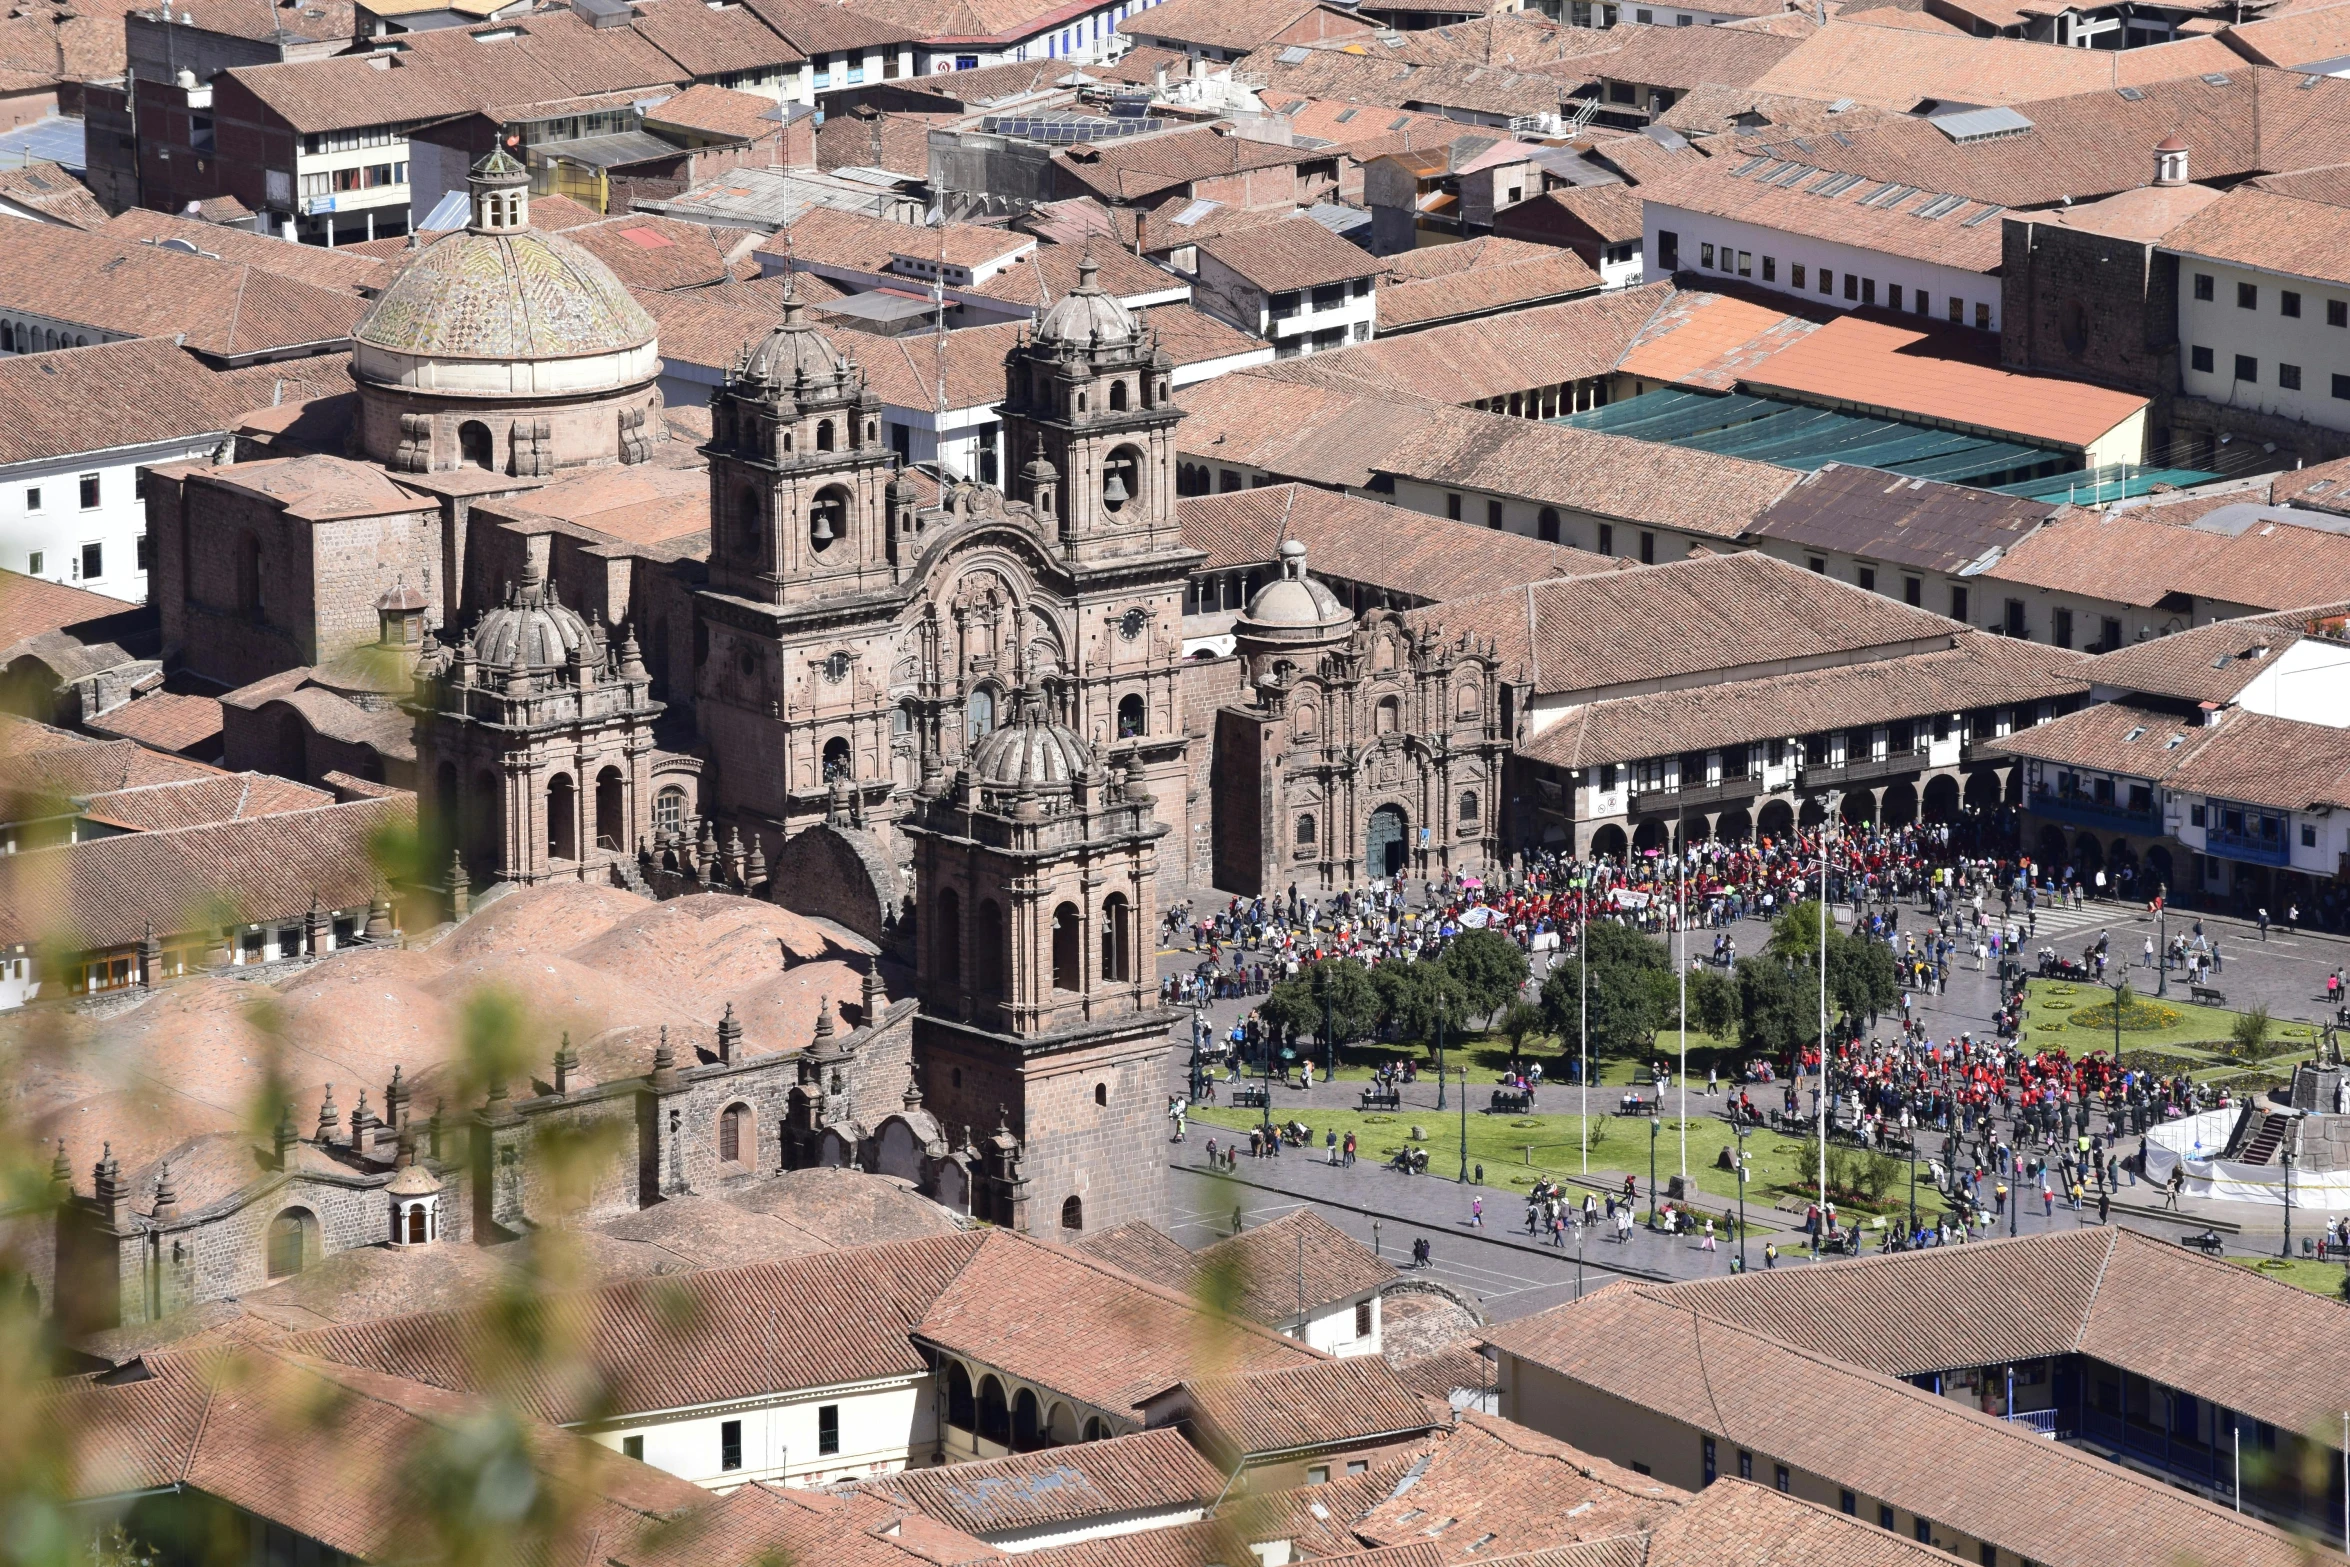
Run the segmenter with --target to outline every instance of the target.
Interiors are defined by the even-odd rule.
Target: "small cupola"
[[[2178,187],[2189,183],[2188,165],[2189,149],[2179,137],[2174,134],[2167,137],[2154,148],[2155,164],[2154,185],[2161,187]]]
[[[502,145],[475,162],[468,173],[472,212],[471,231],[486,234],[517,234],[529,228],[529,174],[526,166]]]

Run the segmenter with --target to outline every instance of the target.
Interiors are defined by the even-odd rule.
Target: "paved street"
[[[1282,1158],[1242,1159],[1229,1178],[1205,1170],[1205,1141],[1226,1132],[1195,1120],[1187,1142],[1173,1149],[1175,1234],[1194,1248],[1230,1233],[1234,1205],[1251,1226],[1309,1202],[1330,1222],[1402,1260],[1420,1236],[1432,1241],[1432,1273],[1477,1294],[1497,1319],[1523,1315],[1575,1297],[1575,1253],[1536,1242],[1523,1231],[1524,1193],[1508,1187],[1463,1185],[1446,1172],[1442,1137],[1431,1142],[1431,1174],[1403,1176],[1366,1157],[1350,1169],[1329,1167],[1321,1151],[1287,1150]],[[2350,942],[2330,936],[2273,929],[2266,944],[2249,923],[2207,918],[2204,929],[2219,940],[2224,967],[2216,980],[2237,1008],[2265,1001],[2278,1020],[2319,1020],[2325,974],[2350,960]],[[2126,1180],[2115,1196],[2114,1221],[2171,1239],[2215,1221],[2231,1253],[2274,1254],[2284,1216],[2233,1203],[2184,1202],[2178,1218],[2158,1213],[2159,1193]],[[1710,1255],[1697,1242],[1636,1231],[1630,1244],[1619,1246],[1603,1225],[1584,1247],[1584,1288],[1618,1276],[1690,1278],[1728,1272],[1735,1247],[1726,1240]],[[2069,957],[2107,931],[2118,977],[2123,959],[2136,961],[2154,924],[2141,908],[2107,902],[2042,912],[2027,951],[2050,945]],[[1921,1017],[1937,1039],[1987,1032],[1998,996],[1995,975],[1976,971],[1971,951],[1956,961],[1947,994],[1916,998]],[[1809,1266],[1795,1215],[1750,1203],[1749,1266],[1760,1268],[1764,1241],[1777,1239],[1785,1266]],[[1302,1089],[1275,1084],[1274,1119],[1311,1118],[1315,1111],[1356,1108],[1359,1080]],[[2077,1216],[2060,1204],[2051,1216],[2034,1199],[2015,1218],[2017,1234],[2095,1223],[2094,1199]],[[1402,1089],[1402,1112],[1434,1116],[1435,1083],[1425,1079]],[[1741,956],[1759,953],[1770,934],[1766,923],[1749,919],[1730,928]],[[1553,1074],[1540,1099],[1542,1112],[1573,1113],[1578,1096]],[[1209,1018],[1221,1033],[1257,1004],[1252,998],[1213,1002]],[[1703,1093],[1702,1068],[1687,1099],[1693,1119],[1719,1114],[1724,1099]],[[1180,947],[1160,953],[1161,973],[1189,973],[1204,955]],[[1168,1093],[1184,1091],[1187,1052],[1172,1051]],[[1687,937],[1692,956],[1711,952],[1714,931],[1696,928]],[[1595,1189],[1620,1189],[1624,1171],[1592,1169]],[[1485,1197],[1485,1230],[1469,1227],[1471,1198]],[[1903,925],[1923,930],[1931,922],[1913,906],[1903,907]],[[1700,1193],[1697,1211],[1726,1211],[1724,1199]],[[2154,993],[2154,976],[2141,966],[2133,974],[2142,994]],[[2295,1228],[2314,1227],[2320,1213],[2296,1212]],[[2193,913],[2172,917],[2171,930],[2192,929]],[[1778,1089],[1772,1084],[1755,1102],[1775,1107]],[[1668,1031],[1658,1042],[1669,1057],[1675,1038]],[[1667,1110],[1678,1110],[1680,1090],[1674,1089]],[[1646,1170],[1638,1174],[1645,1210]],[[1542,982],[1539,962],[1529,992]]]

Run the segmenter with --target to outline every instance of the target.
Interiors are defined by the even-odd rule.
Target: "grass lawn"
[[[1585,1171],[1577,1142],[1583,1119],[1576,1114],[1494,1115],[1479,1112],[1491,1089],[1472,1078],[1467,1131],[1469,1164],[1484,1165],[1486,1184],[1529,1189],[1539,1177],[1567,1179]],[[1272,1110],[1276,1121],[1299,1120],[1313,1128],[1317,1145],[1312,1157],[1324,1157],[1320,1143],[1325,1130],[1356,1134],[1360,1164],[1382,1164],[1404,1145],[1413,1124],[1426,1130],[1430,1176],[1456,1177],[1460,1166],[1461,1117],[1456,1099],[1443,1115],[1427,1109],[1369,1113],[1284,1106],[1277,1091]],[[1754,1175],[1748,1190],[1749,1207],[1767,1209],[1777,1201],[1805,1198],[1816,1189],[1817,1167],[1811,1144],[1760,1129],[1746,1138]],[[1645,1201],[1650,1143],[1648,1120],[1600,1114],[1595,1091],[1588,1164],[1590,1172],[1627,1171],[1640,1177]],[[1734,1208],[1738,1187],[1732,1171],[1716,1167],[1715,1158],[1735,1139],[1726,1121],[1694,1115],[1688,1123],[1689,1165],[1699,1191]],[[1666,1118],[1654,1143],[1659,1189],[1677,1169],[1680,1121]],[[1194,1107],[1193,1118],[1211,1126],[1244,1130],[1260,1123],[1260,1112],[1219,1105]],[[1907,1207],[1907,1160],[1899,1160],[1900,1176],[1886,1194],[1883,1208]],[[1575,1105],[1579,1090],[1551,1085],[1537,1097],[1545,1106]],[[1940,1211],[1921,1158],[1919,1200],[1922,1213]],[[1291,1150],[1287,1157],[1307,1157],[1302,1150]]]
[[[2340,1300],[2346,1270],[2341,1263],[2330,1261],[2321,1263],[2312,1258],[2295,1258],[2289,1261],[2278,1257],[2259,1258],[2227,1257],[2227,1261],[2245,1266],[2313,1293]]]
[[[1424,1075],[1432,1071],[1433,1053],[1424,1043],[1359,1042],[1339,1046],[1337,1081],[1367,1081],[1379,1065],[1415,1061]],[[1448,1040],[1445,1060],[1449,1073],[1467,1064],[1472,1088],[1488,1090],[1511,1062],[1506,1036],[1477,1032],[1469,1036],[1465,1047]],[[1692,1077],[1701,1080],[1709,1062],[1729,1078],[1743,1057],[1732,1040],[1721,1040],[1692,1029],[1688,1037]],[[1594,1085],[1626,1087],[1650,1081],[1647,1059],[1602,1057],[1593,1058]],[[1529,1036],[1524,1060],[1542,1064],[1546,1086],[1562,1083],[1574,1060],[1550,1035]],[[1669,1028],[1658,1035],[1656,1055],[1677,1065],[1680,1045],[1679,1031]],[[1320,1046],[1308,1038],[1297,1055],[1314,1059],[1318,1078],[1322,1075]]]
[[[2156,998],[2148,991],[2133,991],[2138,1001],[2170,1013],[2172,1021],[2161,1027],[2122,1030],[2120,1037],[2123,1054],[2141,1050],[2176,1058],[2192,1067],[2220,1067],[2233,1073],[2246,1065],[2226,1057],[2225,1048],[2240,1012],[2185,1003],[2174,996]],[[2095,1050],[2112,1051],[2115,1038],[2110,1026],[2094,1027],[2073,1021],[2074,1014],[2111,1001],[2111,991],[2093,984],[2035,980],[2029,983],[2024,1037],[2031,1049],[2061,1048],[2076,1058]],[[2271,1046],[2284,1056],[2314,1048],[2315,1025],[2280,1019],[2271,1023]]]

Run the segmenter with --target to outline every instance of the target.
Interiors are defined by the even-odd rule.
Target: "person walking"
[[[1483,1228],[1483,1203],[1481,1195],[1472,1197],[1471,1227]]]
[[[2110,1194],[2101,1186],[2098,1192],[2097,1211],[2099,1224],[2103,1225],[2109,1222],[2110,1208]]]
[[[1704,1223],[1702,1250],[1707,1253],[1715,1253],[1717,1249],[1714,1220],[1709,1216]]]
[[[2165,1184],[2165,1207],[2172,1211],[2178,1211],[2179,1198],[2183,1190],[2183,1168],[2174,1168],[2170,1178]]]
[[[1356,1134],[1350,1130],[1345,1137],[1343,1145],[1343,1165],[1350,1168],[1356,1163],[1357,1151]]]

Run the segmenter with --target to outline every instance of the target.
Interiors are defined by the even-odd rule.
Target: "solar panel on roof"
[[[1858,174],[1842,173],[1831,175],[1826,181],[1813,187],[1810,193],[1823,197],[1832,198],[1840,195],[1863,182],[1866,177]]]
[[[1773,161],[1767,153],[1754,157],[1730,171],[1731,177],[1740,179],[1763,165]]]
[[[1917,210],[1913,216],[1929,220],[1938,219],[1968,204],[1968,198],[1954,195],[1936,196]]]
[[[2029,133],[2035,129],[2034,122],[2011,107],[1997,106],[1968,109],[1930,117],[1930,122],[1953,143],[1964,145],[1992,139]]]
[[[1411,118],[1409,114],[1399,116],[1391,122],[1389,129],[1393,131],[1405,129],[1411,122]]]
[[[1781,188],[1790,187],[1817,171],[1810,165],[1798,162],[1792,162],[1782,171],[1773,177],[1772,183]]]
[[[1335,123],[1343,124],[1348,122],[1359,113],[1359,108],[1350,107],[1335,115]]]
[[[1310,51],[1303,47],[1293,45],[1282,50],[1277,59],[1281,64],[1294,65],[1304,63],[1310,56]]]
[[[1960,227],[1971,229],[1977,227],[2002,213],[2006,209],[1998,205],[1990,205],[1982,212],[1966,219]]]

